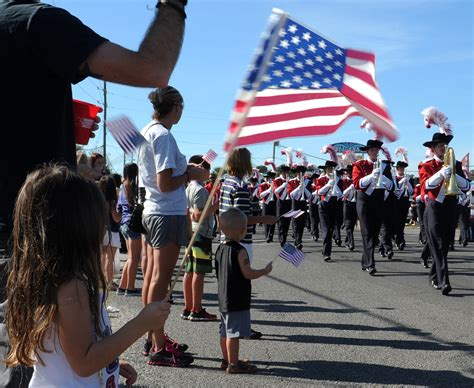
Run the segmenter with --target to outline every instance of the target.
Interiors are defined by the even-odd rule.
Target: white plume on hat
[[[433,124],[439,127],[439,132],[448,135],[453,135],[451,124],[447,120],[449,118],[435,107],[431,106],[424,109],[421,113],[424,117],[424,120],[426,128],[430,128],[432,124]]]
[[[356,161],[356,157],[353,151],[351,150],[347,150],[342,153],[342,159],[346,164],[347,165],[351,165],[355,163]]]
[[[304,155],[303,149],[297,149],[295,155],[298,158],[302,160],[302,162],[301,164],[306,167],[308,166],[308,162],[306,156],[307,155]]]
[[[333,145],[325,145],[327,146],[323,146],[321,150],[321,153],[325,154],[329,154],[331,160],[336,163],[339,164],[336,151]]]
[[[366,119],[362,121],[362,122],[360,125],[361,128],[365,129],[367,133],[372,132],[370,131],[374,132],[374,136],[373,140],[377,140],[381,141],[383,139],[383,135],[378,131],[376,130],[374,125]]]
[[[287,159],[287,166],[291,168],[293,164],[293,148],[291,147],[290,147],[283,149],[281,152],[282,155],[286,155]]]
[[[271,166],[271,172],[277,173],[276,172],[276,168],[274,163],[272,159],[268,159],[264,161],[264,165],[267,166]]]
[[[395,155],[399,157],[401,156],[403,161],[408,164],[408,152],[406,148],[402,147],[398,147],[395,151]]]

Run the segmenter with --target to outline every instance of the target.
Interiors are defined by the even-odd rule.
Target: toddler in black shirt
[[[236,208],[232,208],[220,214],[220,227],[227,239],[219,246],[215,255],[216,265],[216,273],[218,281],[218,289],[219,309],[221,318],[220,331],[220,342],[223,358],[221,368],[230,373],[254,373],[258,370],[255,365],[238,359],[239,351],[239,337],[250,337],[250,315],[251,279],[256,279],[271,272],[272,268],[271,262],[263,269],[256,270],[251,268],[246,249],[239,243],[245,236],[247,229],[247,217],[242,211]]]

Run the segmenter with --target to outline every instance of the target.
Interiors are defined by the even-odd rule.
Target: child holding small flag
[[[216,273],[218,281],[218,291],[219,309],[221,318],[220,331],[220,344],[223,357],[221,368],[231,374],[244,373],[253,373],[257,372],[257,367],[249,362],[239,360],[239,337],[250,337],[250,316],[251,280],[264,276],[271,272],[272,268],[271,262],[263,269],[256,270],[251,268],[247,250],[239,243],[245,236],[247,232],[247,217],[242,211],[236,208],[231,208],[220,215],[220,226],[225,235],[225,241],[221,243],[216,252]]]

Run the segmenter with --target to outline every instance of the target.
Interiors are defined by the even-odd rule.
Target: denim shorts
[[[221,319],[220,326],[220,337],[225,338],[229,338],[250,337],[251,333],[250,326],[251,328],[250,310],[244,310],[242,311],[238,311],[225,313],[221,312],[220,315]]]
[[[120,230],[123,236],[126,240],[136,240],[141,238],[141,234],[131,230],[128,224],[121,224],[120,226]]]

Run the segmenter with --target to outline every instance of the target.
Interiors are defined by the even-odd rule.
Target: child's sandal
[[[227,373],[232,374],[249,374],[256,373],[258,369],[256,365],[252,364],[251,364],[247,361],[243,361],[239,360],[236,364],[228,364],[228,366],[226,370]]]

